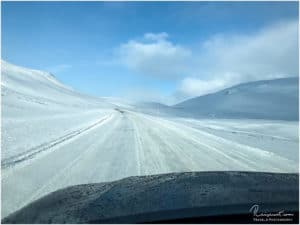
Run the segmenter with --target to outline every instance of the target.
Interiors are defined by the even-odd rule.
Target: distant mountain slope
[[[246,118],[269,119],[292,120],[298,120],[298,95],[299,91],[298,84],[299,80],[296,76],[291,78],[286,78],[271,80],[266,80],[246,83],[234,86],[215,93],[202,96],[187,100],[175,105],[175,107],[180,108],[188,114],[196,116],[205,116],[225,118]]]

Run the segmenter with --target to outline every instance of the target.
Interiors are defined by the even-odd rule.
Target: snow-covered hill
[[[1,105],[2,115],[2,161],[7,158],[21,154],[27,151],[50,140],[54,140],[67,133],[71,133],[82,128],[94,123],[101,115],[105,115],[115,107],[104,99],[88,96],[77,92],[59,82],[54,76],[49,73],[41,71],[29,69],[17,66],[1,60],[1,89],[2,101]]]
[[[15,107],[11,104],[16,103],[20,108],[21,104],[25,108],[38,104],[39,105],[51,105],[64,108],[68,107],[75,108],[108,107],[109,104],[98,98],[96,98],[79,93],[61,83],[51,74],[46,72],[24,68],[9,63],[2,60],[1,64],[2,80],[1,79],[2,96],[6,96],[3,99],[3,104],[9,107]]]
[[[259,81],[246,83],[235,86],[215,93],[190,99],[176,105],[175,106],[186,112],[187,115],[191,115],[199,117],[234,118],[244,118],[267,119],[292,120],[298,120],[298,95],[299,91],[298,84],[299,80],[296,76],[291,78],[284,78],[280,79]]]

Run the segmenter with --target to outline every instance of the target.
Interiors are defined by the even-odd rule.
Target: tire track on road
[[[214,135],[208,133],[204,131],[187,126],[187,125],[147,115],[135,113],[132,113],[137,117],[146,120],[151,121],[161,127],[161,129],[168,129],[172,131],[174,135],[189,140],[190,142],[194,142],[199,146],[206,147],[201,149],[210,149],[211,151],[216,153],[215,157],[220,157],[228,159],[231,163],[227,166],[231,166],[233,162],[240,166],[240,169],[256,171],[275,171],[273,172],[291,171],[296,166],[293,166],[293,162],[285,158],[279,156],[273,153],[260,149],[237,143]],[[222,149],[217,147],[222,146]]]
[[[96,127],[101,125],[106,121],[112,118],[113,114],[112,114],[105,116],[100,119],[94,123],[89,125],[89,126],[76,130],[66,134],[55,139],[37,146],[30,149],[17,155],[10,157],[6,159],[2,160],[1,165],[2,170],[4,170],[8,168],[16,166],[16,165],[28,160],[32,159],[38,155],[38,154],[43,153],[57,146],[65,143],[65,142],[75,138]]]
[[[141,138],[139,129],[136,124],[136,122],[129,117],[128,118],[131,122],[133,125],[134,130],[135,144],[135,151],[137,167],[138,175],[140,175],[142,174],[141,163],[141,159],[140,154],[142,153],[143,149],[141,141]]]

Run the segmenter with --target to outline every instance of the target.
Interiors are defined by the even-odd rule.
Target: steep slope
[[[204,117],[229,118],[247,118],[268,119],[291,120],[298,120],[298,95],[299,91],[298,84],[299,80],[296,76],[291,78],[284,78],[280,79],[251,82],[242,84],[211,94],[190,99],[176,105],[174,106],[180,108],[188,114],[195,116]]]

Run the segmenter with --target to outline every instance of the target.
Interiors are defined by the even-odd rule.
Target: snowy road
[[[110,181],[130,176],[173,172],[230,170],[251,171],[289,172],[295,172],[299,169],[297,162],[269,151],[237,142],[208,132],[203,129],[178,121],[172,121],[167,119],[129,111],[121,111],[113,110],[85,127],[66,134],[22,154],[2,160],[2,218],[38,198],[48,193],[67,186],[78,184]]]

